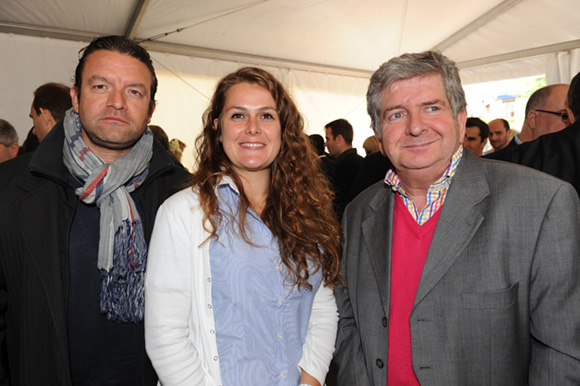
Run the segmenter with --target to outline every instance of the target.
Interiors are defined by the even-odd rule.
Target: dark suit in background
[[[376,152],[366,156],[364,159],[356,178],[351,187],[348,197],[348,202],[352,201],[357,195],[375,183],[384,179],[387,172],[392,166],[392,165],[388,158],[380,152]]]
[[[528,142],[487,155],[486,158],[501,160],[519,164],[533,168],[550,174],[571,183],[580,195],[580,121],[577,121],[561,131],[544,135],[533,141]]]
[[[339,217],[341,216],[344,209],[348,203],[348,198],[351,187],[358,173],[363,162],[363,157],[358,155],[356,149],[352,148],[347,150],[346,150],[337,157],[335,164],[335,169],[333,179],[335,190],[335,209]]]

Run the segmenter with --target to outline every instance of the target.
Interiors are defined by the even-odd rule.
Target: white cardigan
[[[212,283],[209,254],[209,240],[202,245],[209,235],[202,227],[203,212],[199,206],[198,196],[190,187],[170,197],[159,209],[149,247],[147,267],[145,299],[145,329],[146,349],[162,385],[166,386],[179,385],[222,386],[216,339],[214,316],[212,308]],[[321,284],[314,299],[302,356],[298,366],[323,384],[334,350],[338,316],[335,300],[332,291]]]

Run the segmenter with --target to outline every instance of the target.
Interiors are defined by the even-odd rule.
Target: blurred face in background
[[[491,146],[496,150],[501,149],[508,145],[509,139],[509,130],[507,130],[503,122],[498,119],[496,119],[489,122],[489,126],[490,130],[489,139]]]
[[[482,155],[483,149],[487,142],[487,138],[482,140],[479,127],[475,126],[470,127],[466,127],[465,137],[463,145],[466,149],[478,157]]]

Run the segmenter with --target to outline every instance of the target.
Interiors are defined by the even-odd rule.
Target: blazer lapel
[[[446,273],[453,264],[470,241],[485,218],[475,206],[489,195],[489,187],[484,174],[479,164],[479,160],[465,151],[463,157],[453,178],[438,221],[425,263],[415,300],[415,306],[424,298]]]
[[[364,242],[369,254],[369,258],[383,308],[386,316],[389,314],[390,286],[390,265],[391,259],[392,231],[394,194],[389,188],[387,193],[382,189],[369,203],[373,213],[362,223],[362,234]]]

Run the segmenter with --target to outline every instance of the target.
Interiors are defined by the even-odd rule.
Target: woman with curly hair
[[[340,230],[332,208],[332,193],[328,182],[319,170],[319,160],[303,130],[303,120],[284,87],[269,72],[256,68],[243,68],[221,79],[203,117],[204,131],[197,139],[198,167],[191,180],[191,186],[168,199],[158,212],[150,247],[146,285],[146,343],[149,356],[163,385],[322,385],[333,353],[338,317],[333,292],[339,281]]]

